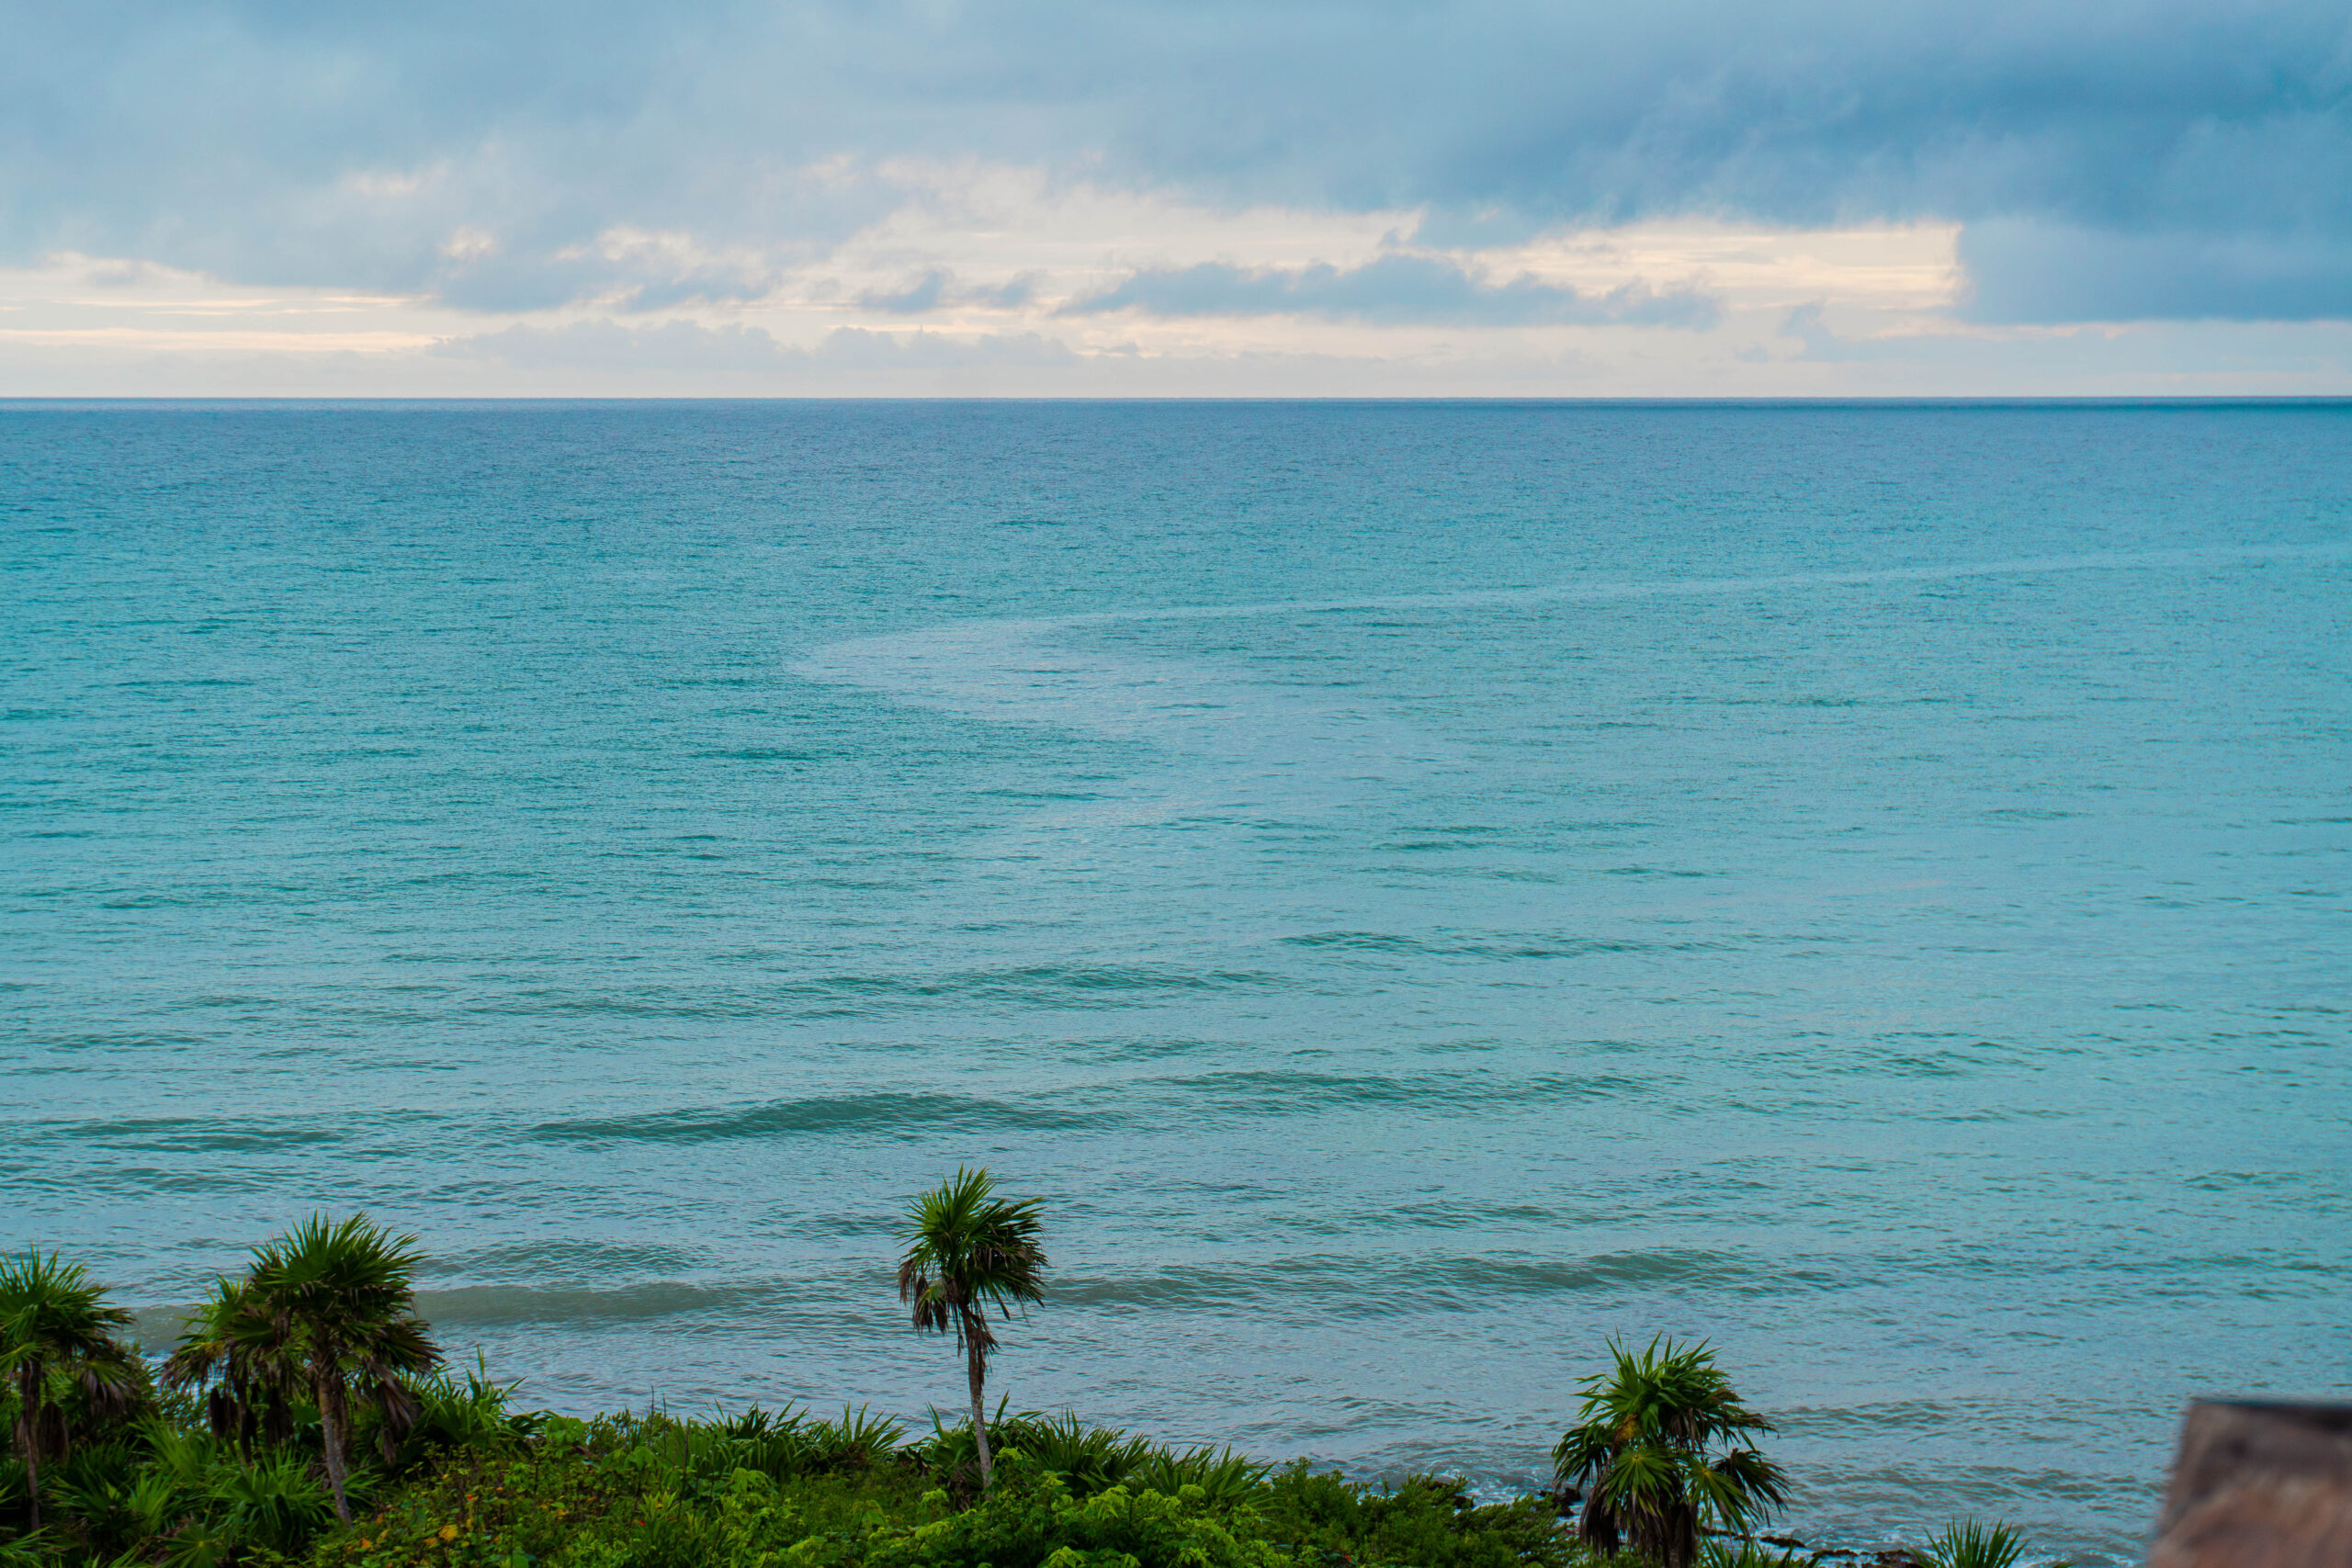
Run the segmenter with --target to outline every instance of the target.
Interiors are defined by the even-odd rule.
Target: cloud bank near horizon
[[[1638,8],[1505,0],[1254,3],[906,0],[689,0],[658,8],[610,0],[423,0],[405,7],[300,7],[267,0],[0,1],[0,265],[65,252],[150,261],[239,283],[424,295],[464,312],[526,312],[592,301],[620,313],[752,301],[895,213],[941,197],[910,166],[1012,165],[1185,204],[1419,214],[1407,254],[1358,265],[1129,263],[1125,280],[1066,307],[1082,312],[1703,326],[1704,291],[1669,287],[1597,296],[1533,278],[1490,282],[1437,254],[1506,247],[1548,231],[1689,216],[1786,225],[1956,222],[1970,319],[1984,323],[2352,319],[2352,10],[2311,0],[2130,0],[2073,11],[2015,0],[1889,6],[1841,0],[1756,6],[1680,0]],[[918,257],[916,279],[870,307],[910,317],[988,299]]]
[[[1481,279],[1449,259],[1391,254],[1349,270],[1322,263],[1297,269],[1247,269],[1219,263],[1137,270],[1110,288],[1064,305],[1059,313],[1069,317],[1133,310],[1163,317],[1301,315],[1385,323],[1455,323],[1500,326],[1607,323],[1706,328],[1720,318],[1715,300],[1688,287],[1658,292],[1639,282],[1595,294],[1522,275],[1497,284]]]

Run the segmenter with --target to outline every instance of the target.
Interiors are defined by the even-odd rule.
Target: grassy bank
[[[189,1402],[165,1400],[131,1419],[93,1429],[42,1478],[47,1525],[29,1533],[22,1464],[0,1471],[0,1562],[11,1568],[150,1562],[187,1568],[305,1562],[325,1568],[1563,1568],[1595,1561],[1546,1498],[1480,1506],[1456,1481],[1419,1476],[1393,1488],[1354,1483],[1298,1463],[1277,1471],[1224,1450],[1173,1450],[1067,1416],[1005,1416],[991,1424],[997,1452],[991,1486],[980,1493],[970,1425],[942,1426],[914,1438],[896,1424],[851,1412],[828,1421],[754,1410],[698,1419],[661,1413],[579,1419],[511,1411],[503,1388],[478,1377],[421,1383],[417,1420],[395,1443],[369,1426],[356,1433],[372,1454],[350,1472],[354,1523],[339,1526],[320,1473],[317,1422],[303,1420],[286,1440],[249,1452],[216,1436]]]
[[[354,1434],[368,1456],[351,1471],[352,1525],[338,1525],[322,1473],[319,1422],[305,1410],[282,1441],[245,1449],[215,1434],[196,1402],[164,1393],[136,1416],[97,1424],[41,1477],[46,1527],[29,1532],[22,1462],[0,1458],[0,1568],[275,1568],[292,1562],[325,1568],[1634,1568],[1650,1559],[1589,1548],[1549,1495],[1480,1506],[1459,1479],[1417,1475],[1393,1486],[1351,1481],[1300,1462],[1275,1469],[1222,1450],[1173,1450],[1068,1416],[1000,1416],[993,1483],[981,1494],[968,1422],[917,1433],[855,1411],[820,1420],[802,1413],[622,1414],[589,1421],[511,1408],[508,1390],[479,1375],[420,1381],[415,1422],[395,1441],[372,1421]],[[1700,1546],[1701,1562],[1743,1568],[1814,1560],[1761,1543],[1711,1540]],[[1996,1561],[2000,1553],[1931,1553],[1956,1565]]]

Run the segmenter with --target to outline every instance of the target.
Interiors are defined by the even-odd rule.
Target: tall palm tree
[[[1020,1306],[1042,1300],[1046,1258],[1038,1245],[1040,1201],[999,1199],[988,1171],[959,1168],[955,1178],[913,1200],[899,1235],[907,1247],[898,1271],[899,1298],[911,1304],[913,1326],[920,1331],[954,1332],[965,1357],[982,1488],[989,1484],[992,1464],[983,1404],[987,1359],[999,1344],[987,1324],[990,1305],[1007,1318]]]
[[[414,1422],[418,1404],[403,1380],[436,1367],[443,1359],[413,1310],[413,1275],[422,1258],[415,1235],[395,1235],[356,1214],[337,1225],[320,1214],[258,1249],[243,1289],[266,1332],[255,1356],[264,1376],[284,1383],[306,1383],[320,1410],[325,1470],[338,1518],[350,1523],[347,1484],[351,1408],[355,1402],[374,1404],[388,1433],[401,1431]]]
[[[73,1411],[57,1398],[59,1382],[81,1395],[83,1411],[92,1415],[128,1412],[141,1393],[141,1365],[134,1350],[115,1337],[113,1331],[130,1325],[130,1312],[103,1303],[104,1287],[90,1279],[84,1268],[30,1247],[0,1262],[0,1371],[14,1382],[17,1406],[12,1437],[24,1464],[31,1526],[40,1529],[40,1461],[45,1452],[62,1456],[70,1450]]]
[[[1586,1380],[1578,1423],[1564,1435],[1554,1452],[1556,1477],[1561,1486],[1587,1489],[1579,1532],[1588,1544],[1604,1554],[1625,1545],[1669,1568],[1690,1568],[1702,1524],[1744,1533],[1783,1504],[1787,1482],[1781,1468],[1736,1438],[1772,1429],[1770,1423],[1743,1406],[1705,1344],[1679,1348],[1671,1340],[1655,1339],[1638,1355],[1611,1341],[1612,1370]]]

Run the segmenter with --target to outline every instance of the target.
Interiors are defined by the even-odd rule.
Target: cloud
[[[1419,243],[1440,249],[1498,243],[1550,227],[1690,214],[1803,224],[1956,220],[1987,319],[2344,315],[2328,278],[2352,252],[2352,12],[2336,0],[1923,0],[1895,7],[1878,0],[1659,0],[1638,7],[1581,0],[999,0],[986,6],[913,0],[415,0],[401,6],[288,6],[281,0],[0,0],[0,263],[64,251],[145,259],[239,281],[422,291],[469,309],[515,310],[581,300],[616,311],[748,299],[919,197],[890,173],[905,158],[1012,164],[1196,202],[1427,212]]]
[[[860,309],[889,314],[923,314],[944,309],[972,306],[999,310],[1017,309],[1032,299],[1036,281],[1033,276],[1023,276],[996,286],[956,287],[955,276],[945,269],[933,267],[895,289],[864,291],[855,299]]]
[[[1997,220],[1971,226],[1961,236],[1961,256],[1973,287],[1966,315],[1985,322],[2129,321],[2168,319],[2272,320],[2352,319],[2352,236],[2303,233],[2163,231],[2137,232],[2070,225]]]
[[[1840,336],[1826,323],[1825,302],[1812,301],[1792,308],[1782,322],[1778,335],[1795,339],[1803,345],[1797,358],[1818,363],[1847,363],[1905,357],[1918,353],[1917,339],[1867,340],[1856,341]],[[1774,356],[1758,349],[1738,355],[1747,363],[1770,363]]]
[[[489,361],[507,367],[537,370],[655,370],[716,372],[768,372],[806,367],[812,357],[807,349],[786,348],[763,329],[735,324],[714,328],[681,319],[647,326],[626,326],[607,318],[554,327],[517,325],[498,332],[437,340],[426,352],[437,357]]]
[[[1684,288],[1658,294],[1638,283],[1594,295],[1521,275],[1499,285],[1482,281],[1448,258],[1391,254],[1349,270],[1322,263],[1297,269],[1246,269],[1221,263],[1136,272],[1112,288],[1061,308],[1069,316],[1131,310],[1158,316],[1256,316],[1295,314],[1378,322],[1510,326],[1608,323],[1704,327],[1713,325],[1719,312],[1713,299]]]
[[[1001,310],[1016,309],[1031,301],[1037,279],[1026,275],[995,286],[957,287],[955,276],[944,268],[933,267],[896,289],[864,291],[855,301],[864,310],[893,314],[922,314],[950,308],[970,306]]]
[[[945,270],[933,268],[902,289],[884,292],[870,291],[859,296],[858,304],[864,309],[888,313],[911,314],[929,312],[940,308],[943,295],[950,280]]]
[[[823,378],[840,374],[956,371],[1069,366],[1079,357],[1060,341],[1036,333],[952,337],[932,333],[891,333],[852,328],[835,329],[812,347],[780,343],[763,328],[738,324],[712,327],[683,319],[639,326],[599,318],[556,327],[517,325],[497,332],[442,339],[427,351],[435,357],[487,361],[510,369],[558,372],[657,372]]]

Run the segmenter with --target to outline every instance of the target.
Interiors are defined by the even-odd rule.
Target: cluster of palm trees
[[[348,1483],[356,1412],[368,1410],[386,1461],[417,1416],[413,1382],[443,1361],[413,1302],[420,1243],[355,1216],[338,1224],[320,1215],[255,1249],[243,1275],[220,1277],[160,1370],[164,1385],[199,1394],[214,1433],[246,1453],[290,1439],[306,1407],[317,1413],[323,1470],[338,1519],[351,1522]],[[0,1370],[15,1394],[11,1438],[25,1468],[30,1523],[40,1528],[40,1464],[69,1453],[78,1422],[130,1413],[151,1387],[140,1352],[120,1335],[132,1320],[82,1268],[35,1248],[0,1261]],[[988,1321],[1043,1299],[1042,1204],[998,1197],[989,1172],[964,1170],[910,1204],[897,1285],[917,1329],[954,1334],[964,1355],[983,1487],[993,1466],[982,1399],[989,1358],[999,1345]]]
[[[351,1521],[346,1484],[354,1405],[373,1404],[388,1448],[415,1417],[412,1380],[431,1371],[442,1359],[413,1310],[413,1275],[421,1258],[414,1236],[396,1235],[357,1215],[338,1224],[319,1216],[256,1249],[243,1276],[220,1279],[161,1370],[164,1385],[203,1394],[212,1427],[245,1452],[291,1438],[302,1402],[317,1410],[323,1466],[337,1517]],[[33,1249],[0,1263],[0,1356],[17,1393],[14,1440],[26,1473],[30,1521],[40,1528],[40,1463],[71,1450],[75,1401],[85,1419],[129,1411],[149,1386],[139,1352],[119,1337],[131,1314],[103,1301],[104,1291],[83,1268]]]
[[[256,1249],[243,1275],[220,1278],[161,1368],[165,1385],[201,1395],[213,1432],[248,1455],[292,1438],[306,1408],[317,1413],[323,1469],[337,1517],[351,1522],[347,1483],[356,1414],[368,1412],[386,1461],[418,1416],[414,1384],[443,1360],[413,1303],[420,1243],[355,1216],[336,1224],[321,1215]],[[1603,1553],[1628,1547],[1668,1568],[1689,1568],[1704,1529],[1747,1533],[1785,1501],[1785,1474],[1744,1440],[1770,1425],[1741,1404],[1707,1348],[1659,1341],[1638,1352],[1611,1344],[1614,1367],[1587,1382],[1583,1408],[1553,1455],[1563,1504],[1583,1498],[1579,1533]],[[25,1468],[33,1527],[40,1528],[40,1463],[69,1451],[76,1411],[91,1419],[129,1411],[150,1386],[141,1356],[118,1335],[131,1320],[80,1267],[33,1249],[0,1262],[0,1371],[16,1394],[13,1439]],[[1041,1203],[1000,1197],[987,1170],[964,1170],[912,1201],[899,1229],[898,1292],[917,1330],[954,1335],[965,1363],[981,1489],[988,1489],[993,1464],[983,1394],[989,1358],[1000,1345],[989,1325],[1044,1299]]]
[[[136,1404],[145,1385],[138,1355],[115,1335],[130,1323],[130,1314],[103,1302],[104,1291],[81,1267],[33,1250],[0,1262],[0,1366],[16,1397],[11,1438],[25,1467],[32,1525],[40,1528],[40,1463],[44,1454],[62,1454],[74,1437],[72,1394],[80,1393],[82,1409],[96,1416],[127,1411]]]
[[[422,1256],[414,1235],[395,1235],[356,1215],[336,1224],[319,1215],[256,1250],[245,1276],[219,1279],[212,1296],[198,1310],[163,1371],[167,1385],[204,1392],[214,1431],[249,1450],[255,1440],[282,1441],[293,1432],[297,1402],[306,1395],[319,1415],[322,1463],[338,1519],[350,1523],[347,1483],[354,1405],[373,1405],[387,1462],[397,1439],[414,1421],[418,1405],[409,1382],[440,1364],[441,1356],[413,1310],[413,1278]]]

